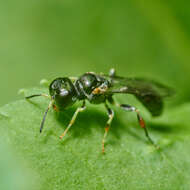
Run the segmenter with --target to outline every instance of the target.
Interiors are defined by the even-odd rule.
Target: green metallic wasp
[[[56,111],[62,111],[71,106],[77,101],[81,101],[82,103],[81,107],[77,108],[69,124],[62,135],[60,136],[61,140],[66,134],[73,124],[79,112],[84,111],[86,107],[85,104],[86,100],[93,104],[99,104],[103,103],[107,111],[109,118],[105,126],[105,132],[102,141],[102,152],[105,152],[104,146],[106,137],[110,128],[114,116],[114,112],[109,106],[109,104],[115,105],[127,111],[134,112],[137,114],[137,118],[140,125],[142,129],[144,129],[145,134],[150,143],[156,146],[154,142],[150,137],[144,121],[141,115],[139,110],[135,107],[128,104],[119,104],[114,102],[113,95],[118,93],[125,94],[133,94],[148,110],[153,116],[157,116],[161,115],[163,108],[163,98],[167,97],[173,94],[173,90],[170,88],[164,85],[150,80],[137,78],[129,78],[117,76],[114,69],[111,69],[109,75],[101,74],[97,74],[92,72],[88,72],[77,78],[72,78],[65,77],[61,78],[57,78],[50,83],[49,88],[49,95],[43,94],[37,94],[26,97],[28,99],[39,96],[49,97],[51,99],[48,107],[45,113],[41,124],[40,131],[41,133],[43,128],[46,117],[49,110],[52,106]]]

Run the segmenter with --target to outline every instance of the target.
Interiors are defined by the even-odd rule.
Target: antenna
[[[50,108],[52,107],[54,100],[51,100],[45,113],[44,114],[43,119],[41,123],[40,130],[40,134],[42,132],[45,121],[47,114]]]

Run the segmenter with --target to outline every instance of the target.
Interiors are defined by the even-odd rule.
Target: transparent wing
[[[148,109],[153,116],[158,116],[162,113],[163,105],[163,98],[166,97],[171,96],[175,92],[170,88],[157,82],[145,79],[137,78],[129,78],[119,77],[117,76],[111,77],[104,75],[105,77],[109,78],[110,82],[111,82],[111,86],[108,90],[108,93],[112,94],[117,93],[127,93],[135,95],[138,100]]]

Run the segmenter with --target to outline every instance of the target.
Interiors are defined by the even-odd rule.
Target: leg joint
[[[127,104],[120,104],[120,107],[127,111],[133,111],[133,112],[138,110],[133,106],[131,106]]]

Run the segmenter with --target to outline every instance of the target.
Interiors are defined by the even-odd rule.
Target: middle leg
[[[111,123],[113,119],[114,115],[114,111],[113,110],[109,108],[107,104],[105,104],[105,106],[107,110],[109,118],[107,122],[105,127],[105,131],[102,141],[102,153],[105,153],[105,141],[109,130],[111,125]]]

